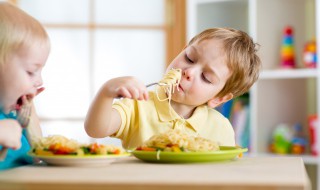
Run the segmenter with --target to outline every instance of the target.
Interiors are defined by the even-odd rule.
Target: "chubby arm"
[[[14,149],[18,149],[21,147],[21,143],[22,129],[20,125],[17,120],[11,119],[5,119],[0,121],[0,145],[3,145],[1,146]]]
[[[12,119],[5,119],[0,121],[0,145],[2,145],[9,148],[15,149],[19,149],[21,145],[22,127],[18,120]],[[39,138],[42,136],[42,132],[40,126],[39,120],[34,107],[33,103],[31,103],[31,111],[30,120],[28,125],[26,129],[28,133],[28,137],[30,142],[32,142],[34,138],[35,139]],[[28,117],[30,116],[25,116]]]
[[[134,77],[118,77],[110,80],[104,83],[92,103],[87,114],[86,119],[84,124],[87,134],[92,137],[96,138],[100,138],[112,135],[118,131],[121,125],[121,121],[120,114],[116,110],[112,108],[113,100],[120,97],[141,100],[148,100],[148,93],[145,85]]]

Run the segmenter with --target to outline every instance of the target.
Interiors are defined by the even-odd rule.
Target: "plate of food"
[[[208,162],[212,162],[225,161],[232,160],[243,154],[241,153],[247,152],[247,148],[220,146],[220,149],[215,151],[201,152],[167,152],[159,150],[157,151],[152,151],[134,150],[132,153],[135,157],[141,160],[148,162],[171,163],[187,163]]]
[[[42,138],[34,142],[32,150],[29,154],[31,156],[39,159],[43,161],[49,165],[64,166],[102,166],[107,165],[119,158],[130,156],[130,154],[125,151],[120,147],[112,145],[108,145],[95,143],[87,144],[81,144],[74,140],[58,135],[53,135],[48,137]]]
[[[209,162],[228,161],[241,157],[243,153],[248,151],[248,148],[243,148],[236,146],[220,146],[216,143],[206,139],[199,137],[190,136],[183,132],[177,130],[173,130],[167,132],[163,134],[155,135],[148,140],[142,145],[136,148],[132,153],[135,157],[143,161],[149,162],[168,163],[186,163]]]
[[[129,155],[131,154],[127,153],[116,155],[86,155],[82,156],[72,155],[37,155],[33,153],[29,153],[30,156],[37,158],[43,161],[49,165],[62,166],[79,166],[83,167],[92,166],[104,166],[108,165],[112,162],[119,158],[124,157],[131,156]]]

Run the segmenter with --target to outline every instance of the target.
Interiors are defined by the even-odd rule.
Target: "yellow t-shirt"
[[[197,107],[192,116],[187,119],[182,119],[171,107],[168,100],[162,101],[158,99],[155,92],[149,92],[149,101],[141,101],[129,99],[123,99],[118,101],[113,104],[113,108],[117,110],[121,116],[122,122],[119,130],[113,136],[122,140],[123,147],[127,149],[133,149],[141,145],[145,141],[155,134],[164,133],[166,130],[174,128],[179,128],[191,135],[198,135],[202,137],[216,142],[220,145],[229,146],[235,146],[235,137],[233,129],[228,119],[224,117],[221,113],[204,105]],[[161,99],[166,96],[164,93],[158,93]]]

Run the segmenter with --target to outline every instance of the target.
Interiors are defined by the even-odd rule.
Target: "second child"
[[[42,78],[41,73],[49,54],[50,48],[49,38],[43,26],[35,19],[17,7],[9,3],[1,2],[0,5],[0,151],[8,150],[4,158],[0,163],[0,170],[7,169],[23,165],[32,163],[32,158],[26,155],[30,148],[30,139],[27,138],[26,130],[22,128],[25,123],[21,121],[21,117],[25,121],[30,121],[28,131],[34,136],[41,136],[41,131],[38,118],[33,105],[33,98],[45,89],[42,86]],[[30,109],[30,112],[23,112],[27,109]],[[26,113],[27,115],[21,114]]]
[[[256,53],[257,53],[256,45],[250,37],[244,32],[229,28],[212,28],[204,31],[197,35],[189,42],[187,46],[172,62],[167,68],[167,72],[171,69],[181,69],[182,74],[180,83],[174,93],[172,94],[171,101],[161,101],[167,98],[168,94],[163,90],[152,91],[148,92],[146,86],[135,77],[121,77],[112,79],[106,82],[101,88],[94,100],[87,114],[85,125],[86,131],[90,137],[100,138],[108,136],[113,136],[121,139],[124,148],[133,149],[139,146],[153,135],[166,132],[169,129],[181,128],[189,134],[199,136],[216,142],[220,145],[229,146],[235,146],[235,138],[233,129],[228,119],[218,112],[214,108],[227,101],[248,91],[258,78],[260,66],[260,60]],[[120,96],[124,98],[114,103],[114,99]]]

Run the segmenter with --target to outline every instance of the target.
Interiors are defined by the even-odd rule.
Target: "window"
[[[185,0],[179,0],[72,0],[57,0],[53,1],[33,0],[15,0],[14,3],[41,22],[47,30],[51,40],[51,52],[46,66],[43,71],[43,76],[45,91],[35,99],[36,108],[41,121],[44,135],[53,134],[60,134],[86,142],[91,140],[84,132],[83,124],[84,118],[91,102],[98,90],[104,82],[114,77],[128,75],[135,76],[147,84],[161,79],[167,65],[171,60],[185,46]]]

